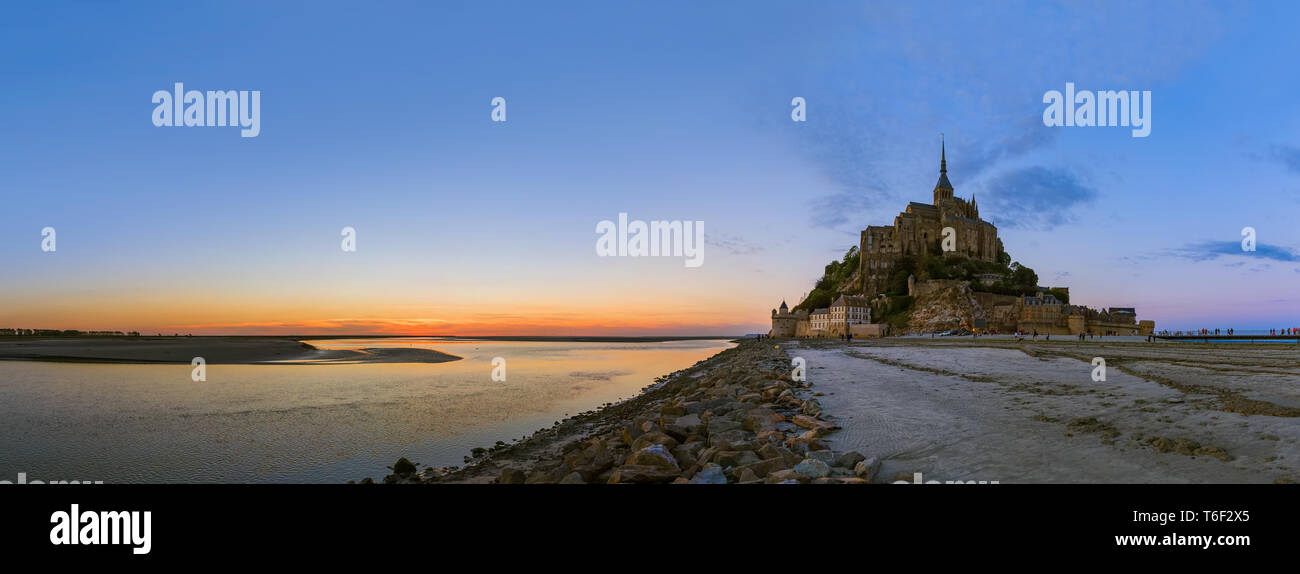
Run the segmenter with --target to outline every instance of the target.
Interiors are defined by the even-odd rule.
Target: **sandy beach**
[[[281,337],[7,337],[0,340],[0,360],[25,360],[97,363],[190,363],[194,357],[203,357],[207,364],[317,364],[366,362],[383,363],[437,363],[457,360],[461,357],[428,349],[402,348],[319,349],[298,339]]]
[[[889,339],[845,345],[841,342],[790,342],[788,353],[806,358],[812,383],[829,419],[844,427],[827,438],[834,449],[856,451],[882,460],[882,477],[913,479],[918,471],[928,480],[1073,483],[1287,483],[1300,479],[1300,354],[1295,345],[1052,341],[1035,343],[990,339]],[[1093,358],[1102,357],[1107,365],[1106,381],[1093,381]]]

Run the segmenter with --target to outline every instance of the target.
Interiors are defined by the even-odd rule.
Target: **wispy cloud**
[[[1075,173],[1067,169],[1033,166],[1009,171],[993,177],[983,186],[985,190],[979,198],[984,216],[992,218],[1000,227],[1047,230],[1074,221],[1076,208],[1097,198],[1097,191],[1083,183]]]
[[[1279,163],[1292,173],[1300,175],[1300,147],[1281,144],[1270,146],[1269,152],[1265,158]]]
[[[1243,251],[1241,243],[1237,241],[1202,241],[1167,250],[1166,255],[1196,261],[1204,261],[1211,260],[1226,256],[1240,256],[1257,259],[1281,262],[1300,262],[1300,253],[1286,247],[1260,243],[1256,245],[1256,250],[1252,252]],[[1227,264],[1236,267],[1245,262],[1240,261]]]
[[[717,234],[707,234],[705,238],[706,244],[722,249],[733,255],[744,255],[751,254],[763,251],[765,247],[758,243],[747,240],[739,236],[722,233]]]
[[[1060,131],[1046,128],[1042,123],[1041,116],[1036,114],[1018,121],[1012,131],[990,141],[966,141],[970,138],[963,138],[960,154],[955,154],[950,162],[954,171],[966,178],[972,178],[986,171],[1001,162],[1017,158],[1054,143]]]
[[[810,223],[820,227],[837,227],[851,222],[860,223],[862,218],[851,216],[864,213],[874,207],[874,203],[864,194],[844,191],[815,198],[810,202]]]

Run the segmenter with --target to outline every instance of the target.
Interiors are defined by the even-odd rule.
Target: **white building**
[[[829,321],[831,325],[840,326],[847,324],[862,324],[871,323],[871,310],[866,297],[841,295],[829,308]]]
[[[814,332],[824,332],[829,330],[830,326],[830,312],[828,308],[820,308],[813,311],[810,315],[810,330]]]

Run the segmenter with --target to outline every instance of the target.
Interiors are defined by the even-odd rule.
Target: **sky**
[[[861,228],[890,223],[909,201],[930,202],[944,133],[950,179],[960,197],[974,195],[1013,259],[1037,270],[1042,285],[1069,286],[1073,304],[1133,307],[1160,329],[1300,326],[1300,110],[1294,27],[1300,7],[1286,2],[559,2],[384,2],[40,3],[4,7],[0,32],[0,327],[220,334],[709,335],[766,332],[769,310],[808,292],[826,264],[857,244]],[[237,127],[155,127],[153,94],[181,81],[187,89],[260,91],[260,134],[243,139]],[[1045,127],[1043,96],[1071,81],[1080,90],[1150,90],[1151,135],[1133,138],[1128,127]],[[681,257],[600,257],[596,225],[621,213],[632,220],[704,221],[703,265],[688,268]],[[1256,229],[1256,251],[1240,249],[1244,227]],[[791,120],[794,97],[805,98],[806,122]],[[355,229],[355,252],[340,248],[344,227]],[[494,97],[506,101],[506,122],[493,121]],[[55,251],[42,250],[45,227],[55,229]]]

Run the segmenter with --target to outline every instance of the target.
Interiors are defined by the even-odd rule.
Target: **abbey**
[[[968,201],[955,195],[955,191],[947,176],[946,161],[946,147],[941,143],[941,158],[939,178],[933,190],[933,204],[912,202],[895,218],[892,226],[869,226],[860,233],[860,248],[859,275],[862,279],[862,293],[868,296],[874,296],[884,291],[891,269],[898,258],[909,255],[918,257],[928,249],[936,249],[943,237],[943,229],[950,226],[955,232],[955,251],[974,259],[996,262],[1004,249],[995,225],[980,218],[978,206],[973,197]]]

